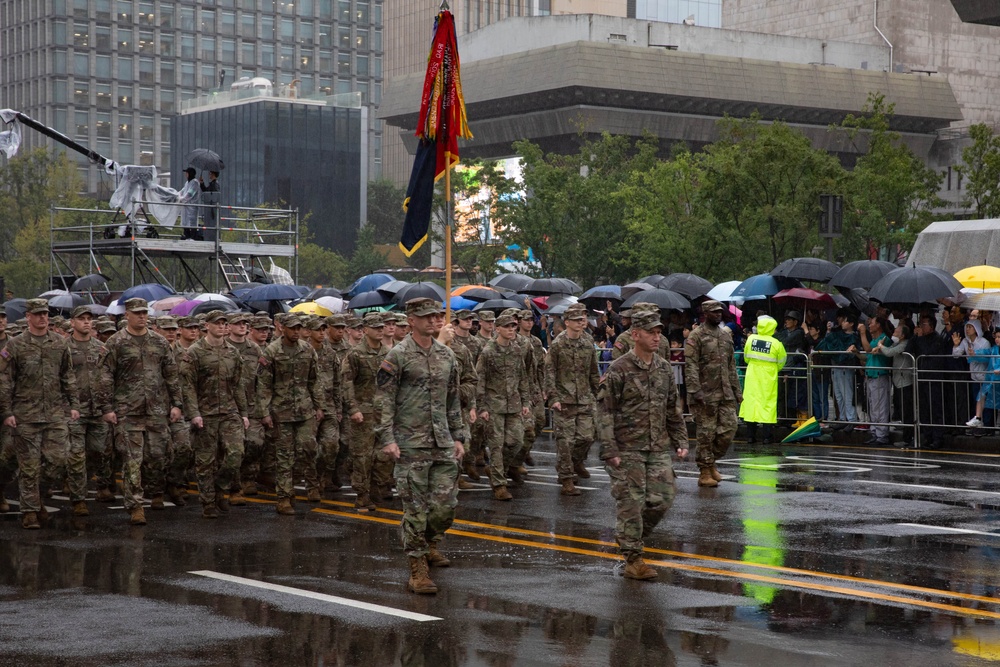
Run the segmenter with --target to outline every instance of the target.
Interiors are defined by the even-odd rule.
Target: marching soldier
[[[69,439],[68,422],[78,420],[80,415],[71,355],[65,338],[49,330],[48,302],[44,299],[31,299],[26,302],[27,331],[9,342],[0,353],[0,414],[6,427],[11,429],[19,474],[19,486],[23,529],[40,529],[39,517],[47,519],[47,513],[41,499],[40,484],[43,477],[55,486],[65,479]]]
[[[378,374],[379,400],[381,411],[378,434],[382,452],[397,462],[395,470],[397,488],[403,503],[402,536],[410,567],[408,589],[417,594],[434,594],[439,589],[429,577],[428,566],[445,567],[451,561],[439,551],[438,544],[454,520],[457,497],[458,462],[463,456],[468,434],[461,416],[459,393],[459,374],[454,355],[448,348],[433,339],[444,320],[438,302],[424,298],[407,301],[406,308],[412,333],[389,352],[380,363]]]
[[[194,452],[191,425],[185,414],[169,424],[172,447],[167,462],[166,485],[167,495],[176,506],[186,506],[186,495],[188,479],[188,471],[194,466]],[[175,362],[179,365],[181,356],[200,339],[200,324],[196,317],[187,316],[176,321],[178,331],[171,348]],[[151,509],[163,509],[162,498],[154,497],[151,501]]]
[[[104,347],[92,334],[92,314],[87,306],[77,306],[71,313],[72,335],[68,340],[80,404],[80,418],[69,424],[69,454],[67,462],[67,476],[74,516],[89,516],[86,502],[89,473],[94,473],[97,481],[98,500],[104,501],[113,496],[114,481],[111,454],[108,444],[108,424],[103,419],[100,407],[96,400],[97,388],[101,374],[100,365]]]
[[[685,343],[685,383],[697,431],[696,461],[700,471],[698,486],[716,487],[722,478],[714,462],[725,455],[737,430],[737,412],[742,393],[736,371],[733,342],[728,328],[720,326],[724,307],[719,301],[709,300],[701,304],[705,321],[692,330]]]
[[[520,453],[516,455],[513,465],[519,474],[523,464],[534,465],[531,453],[536,437],[541,434],[545,424],[545,403],[543,395],[545,384],[545,352],[540,339],[530,333],[534,323],[534,316],[532,311],[525,309],[518,313],[518,339],[527,349],[526,365],[529,375],[530,388],[528,404],[531,412],[525,423],[524,445]]]
[[[611,492],[617,507],[616,538],[626,562],[624,577],[640,580],[654,579],[658,574],[643,561],[644,538],[648,536],[672,505],[675,494],[674,474],[668,447],[672,445],[682,460],[687,454],[688,444],[686,428],[678,408],[679,399],[670,364],[656,353],[662,328],[658,311],[634,311],[632,326],[634,347],[611,364],[605,378],[599,400],[601,458],[611,479]]]
[[[243,375],[244,361],[239,351],[226,341],[227,314],[217,310],[209,312],[206,318],[206,336],[187,349],[181,356],[180,373],[185,410],[194,431],[195,466],[204,518],[213,519],[218,517],[218,512],[229,512],[229,501],[227,494],[239,472],[244,450],[244,434],[249,425],[246,387]]]
[[[327,334],[328,326],[327,320],[318,318],[310,321],[307,327],[309,331],[311,344],[317,355],[318,365],[318,374],[323,385],[324,398],[327,409],[317,428],[317,456],[315,464],[320,481],[316,493],[310,492],[309,501],[319,503],[321,494],[332,481],[332,473],[335,467],[339,448],[339,423],[341,416],[341,392],[342,380],[340,358],[333,346],[329,343]]]
[[[264,445],[264,428],[262,420],[265,415],[258,399],[257,382],[257,371],[263,350],[249,338],[251,317],[248,313],[237,312],[228,316],[229,331],[227,340],[240,354],[243,364],[242,374],[246,397],[248,424],[244,434],[242,463],[234,478],[229,503],[234,506],[245,505],[245,496],[254,496],[258,493],[255,482]]]

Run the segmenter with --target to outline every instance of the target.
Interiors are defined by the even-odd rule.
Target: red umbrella
[[[802,287],[797,287],[780,291],[772,297],[774,302],[783,305],[798,305],[799,301],[803,303],[803,308],[806,309],[810,307],[822,309],[836,308],[838,306],[830,294]]]

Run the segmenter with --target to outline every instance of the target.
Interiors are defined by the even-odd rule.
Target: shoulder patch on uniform
[[[397,370],[396,366],[386,359],[383,359],[380,364],[376,376],[376,383],[378,387],[382,387],[386,385],[395,378]]]
[[[621,342],[616,340],[616,341],[613,346],[617,349],[622,350],[624,350],[624,346]]]
[[[392,374],[396,372],[396,368],[389,360],[383,359],[380,365],[380,369],[386,372]]]
[[[0,357],[7,359],[11,356],[10,353],[6,347],[1,351],[0,352]]]
[[[265,367],[269,365],[269,362],[266,357],[262,356],[260,356],[258,360],[258,362],[261,366],[265,366]]]

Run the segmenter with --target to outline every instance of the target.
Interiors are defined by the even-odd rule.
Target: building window
[[[172,90],[161,89],[160,96],[160,111],[165,114],[169,113],[173,113],[176,111],[175,104],[175,92]]]
[[[87,53],[74,53],[74,74],[77,76],[86,77],[90,77],[89,64],[89,57]]]
[[[95,31],[95,42],[97,50],[107,51],[111,51],[112,47],[111,28],[108,26],[103,26],[97,25]]]
[[[156,18],[154,12],[153,4],[150,2],[140,2],[137,15],[139,24],[144,26],[155,27],[156,25]]]
[[[201,14],[201,34],[211,34],[216,32],[216,19],[215,10],[207,9],[202,9]]]
[[[161,85],[166,86],[171,86],[176,84],[176,71],[174,62],[171,60],[161,59],[161,68],[160,72],[161,76]]]
[[[294,47],[288,46],[282,46],[280,50],[280,68],[287,72],[294,71],[295,67],[295,62]]]
[[[232,38],[222,38],[220,41],[221,52],[220,57],[221,61],[228,63],[236,63],[236,40]]]
[[[220,33],[223,35],[236,35],[236,15],[234,11],[220,11]]]
[[[119,28],[117,32],[118,38],[118,49],[119,53],[131,53],[133,50],[133,31],[130,29]]]
[[[155,53],[156,51],[154,36],[153,31],[139,31],[138,36],[138,41],[137,45],[139,53]]]
[[[112,101],[111,84],[97,84],[95,92],[96,94],[96,107],[100,110],[110,110],[112,107]]]
[[[360,77],[365,77],[369,76],[369,60],[368,56],[357,55],[356,60],[357,75]]]
[[[338,0],[338,19],[341,24],[351,24],[351,13],[350,0]]]
[[[369,17],[369,3],[358,0],[356,7],[356,20],[359,25],[368,25],[370,20]]]
[[[133,58],[130,56],[118,56],[118,80],[128,82],[133,80]]]
[[[272,40],[276,39],[275,26],[275,20],[273,17],[263,16],[261,18],[261,38],[267,40]]]
[[[117,0],[117,19],[119,24],[124,24],[128,25],[133,23],[133,9],[132,2],[125,0]]]
[[[281,31],[280,36],[281,40],[287,43],[294,40],[294,20],[289,18],[282,18],[280,25]]]
[[[117,101],[117,106],[119,110],[126,109],[131,109],[133,105],[133,88],[129,85],[118,84],[117,89],[118,94]]]
[[[204,60],[215,61],[216,41],[215,37],[202,36],[200,39],[201,41],[201,59]]]
[[[215,68],[210,65],[203,65],[201,68],[201,87],[208,90],[216,88],[216,83]]]
[[[174,7],[163,2],[160,5],[159,24],[162,29],[173,29],[175,25],[174,16]]]
[[[337,40],[338,48],[346,50],[350,50],[352,48],[351,37],[351,30],[349,26],[340,26],[337,30]]]
[[[119,115],[118,134],[119,139],[131,140],[133,137],[133,132],[131,118],[131,114],[128,115],[120,113]]]
[[[78,81],[74,83],[74,105],[81,107],[89,107],[90,105],[89,84],[85,81]]]
[[[241,60],[242,65],[246,67],[252,67],[256,65],[255,51],[252,43],[244,43],[241,46],[241,51],[242,55]]]
[[[261,64],[266,67],[275,67],[275,46],[272,44],[263,44],[260,46]]]
[[[110,55],[95,55],[95,76],[99,78],[108,79],[112,79],[112,61]]]
[[[175,56],[174,41],[174,34],[161,31],[159,52],[162,57],[171,57]]]
[[[111,9],[111,0],[97,0],[95,4],[96,6],[96,17],[98,21],[110,22],[112,20]]]
[[[155,63],[153,58],[147,57],[141,57],[139,60],[139,81],[142,83],[155,83]]]
[[[180,29],[188,31],[194,31],[196,26],[195,21],[195,8],[183,6],[180,9]]]
[[[183,34],[181,36],[181,58],[192,60],[195,58],[195,35]]]
[[[337,73],[345,75],[350,75],[351,71],[351,58],[350,53],[338,52],[337,60],[338,64]]]
[[[67,74],[67,55],[65,51],[55,50],[52,57],[52,70],[54,74]]]
[[[358,50],[369,50],[369,31],[366,29],[357,29],[356,34],[355,42]]]
[[[75,125],[75,134],[77,137],[87,139],[89,136],[90,124],[89,113],[85,111],[77,111],[74,113]]]
[[[315,30],[313,21],[309,20],[301,20],[299,26],[299,44],[306,47],[313,47],[315,44]]]
[[[333,0],[318,0],[319,10],[319,18],[324,19],[332,19],[332,14]]]
[[[183,62],[181,65],[181,86],[194,88],[196,84],[195,79],[195,65],[192,63]]]
[[[139,109],[146,111],[155,111],[155,90],[152,88],[140,87],[139,92]]]
[[[88,0],[73,0],[73,16],[79,18],[89,18],[89,4]]]
[[[74,36],[73,45],[78,48],[85,48],[89,47],[89,24],[85,22],[74,22]]]
[[[64,104],[68,102],[68,82],[64,79],[53,79],[51,85],[51,89],[52,101],[57,104]]]
[[[99,112],[96,114],[95,131],[96,137],[110,139],[111,135],[111,116],[110,112]]]

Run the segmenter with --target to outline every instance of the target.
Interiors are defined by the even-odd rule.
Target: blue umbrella
[[[134,286],[124,291],[119,298],[118,301],[123,304],[127,300],[133,298],[140,298],[144,299],[148,302],[155,301],[175,294],[174,290],[168,287],[158,283],[149,283]]]
[[[241,299],[247,302],[259,302],[280,301],[293,299],[297,299],[301,297],[300,290],[294,286],[278,284],[269,284],[255,287],[242,294],[238,295]]]
[[[762,300],[770,297],[782,290],[795,286],[802,286],[797,280],[774,277],[767,273],[763,273],[749,278],[740,283],[730,295],[730,299],[742,299],[743,301]]]
[[[353,297],[361,293],[374,290],[386,283],[394,280],[393,276],[387,274],[377,273],[364,276],[355,281],[349,288],[346,294],[349,297]]]
[[[465,309],[473,309],[479,302],[468,299],[461,296],[454,296],[450,298],[450,306],[453,311]]]

